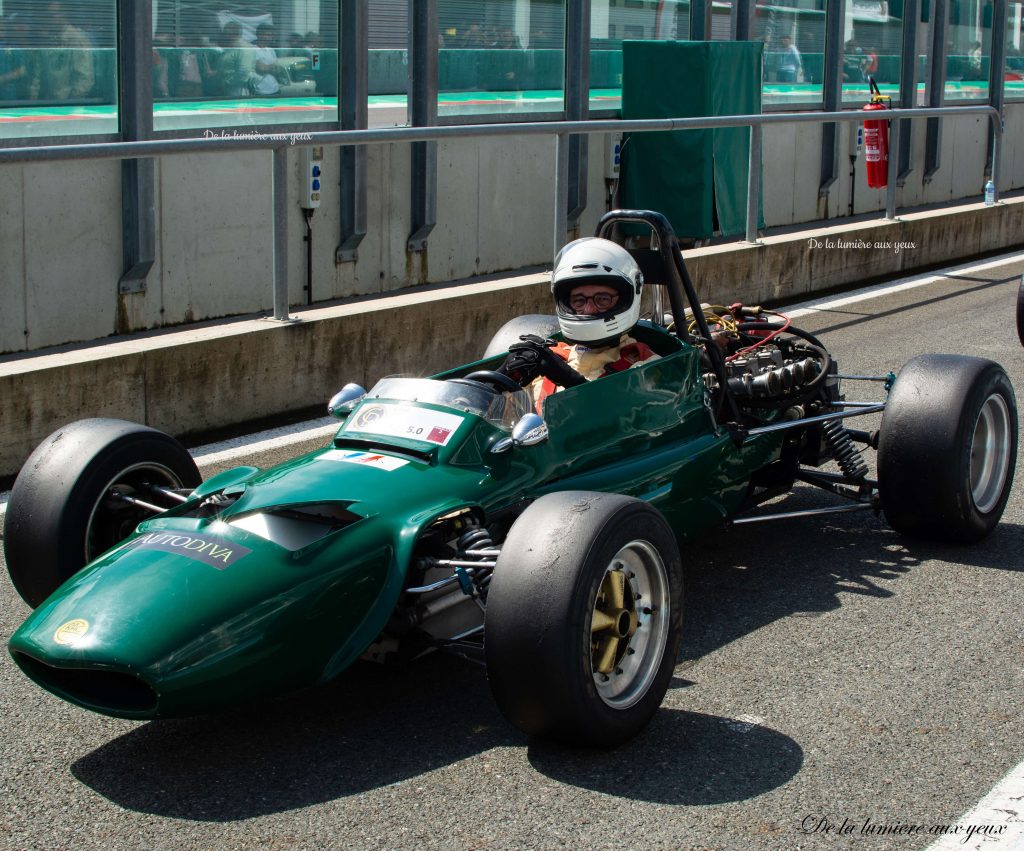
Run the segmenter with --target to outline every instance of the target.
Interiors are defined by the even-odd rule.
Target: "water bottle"
[[[995,187],[993,182],[990,180],[985,184],[984,191],[984,204],[987,206],[991,206],[995,204]]]

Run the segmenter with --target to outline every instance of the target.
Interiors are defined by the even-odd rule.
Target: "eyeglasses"
[[[619,295],[615,293],[598,293],[591,296],[579,294],[572,295],[569,299],[569,305],[573,310],[578,312],[584,308],[589,301],[592,301],[596,309],[603,311],[609,309],[617,303]]]

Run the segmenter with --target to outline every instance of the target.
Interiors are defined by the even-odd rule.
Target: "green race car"
[[[667,219],[647,211],[615,211],[602,218],[597,235],[610,238],[625,230],[646,247],[630,248],[655,296],[651,319],[630,332],[660,357],[551,395],[540,411],[506,365],[509,346],[548,347],[551,317],[518,317],[499,332],[480,361],[428,378],[386,377],[369,391],[349,384],[329,403],[340,429],[327,446],[268,470],[242,466],[202,482],[191,456],[176,440],[158,431],[118,420],[81,420],[55,432],[29,457],[14,486],[7,513],[4,548],[13,584],[34,610],[10,640],[10,651],[23,672],[51,693],[95,712],[136,719],[197,714],[331,680],[358,660],[410,660],[437,649],[483,660],[495,699],[509,721],[528,734],[601,747],[613,746],[639,733],[659,708],[679,654],[683,592],[680,547],[688,538],[732,523],[759,522],[781,515],[748,512],[801,482],[820,487],[839,502],[809,513],[878,510],[903,534],[968,542],[982,539],[997,525],[1010,491],[1018,442],[1014,393],[1002,368],[989,360],[945,355],[920,355],[895,375],[878,376],[888,390],[886,403],[849,402],[841,394],[839,369],[820,340],[771,311],[737,305],[718,309],[700,305]],[[876,433],[849,428],[850,417],[885,411]],[[876,477],[861,454],[877,449]]]

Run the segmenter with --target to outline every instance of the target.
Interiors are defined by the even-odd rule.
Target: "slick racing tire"
[[[69,424],[47,437],[27,459],[13,486],[6,515],[4,543],[6,561],[13,584],[24,600],[34,609],[60,585],[90,561],[132,533],[136,526],[154,512],[110,497],[111,490],[166,508],[175,503],[144,487],[148,484],[174,489],[194,489],[202,480],[190,453],[172,437],[149,427],[114,419],[86,419]]]
[[[984,359],[951,355],[925,355],[912,359],[901,371],[884,410],[878,449],[878,476],[882,508],[889,523],[897,531],[914,537],[969,544],[987,536],[1000,520],[1011,488],[1017,453],[1018,423],[1014,393],[1005,371],[996,363]]]
[[[529,314],[513,318],[504,324],[494,335],[482,355],[482,359],[487,359],[507,352],[510,346],[514,343],[519,342],[521,336],[531,334],[546,338],[561,331],[557,319],[553,315],[537,314]]]
[[[1024,345],[1024,276],[1022,276],[1017,295],[1016,312],[1016,323],[1018,336],[1022,345]]]
[[[585,492],[564,492],[545,495],[529,506],[514,523],[500,553],[488,593],[484,640],[488,679],[498,706],[511,723],[527,734],[564,743],[602,748],[614,747],[642,732],[660,706],[672,675],[681,640],[682,570],[675,536],[660,512],[645,502],[621,495]]]

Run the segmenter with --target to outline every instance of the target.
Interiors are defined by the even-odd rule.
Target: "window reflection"
[[[475,114],[557,112],[564,108],[564,74],[565,0],[474,0],[438,0],[439,55],[438,60],[439,91],[438,112],[439,116],[470,116]]]
[[[900,88],[903,31],[902,0],[848,0],[841,64],[842,96],[843,103],[861,105],[871,100],[869,78],[874,79],[882,94],[897,100]]]
[[[337,119],[338,0],[151,0],[153,19],[152,77],[156,131],[332,122]],[[0,138],[117,133],[117,0],[0,0]],[[565,0],[437,0],[439,115],[459,118],[495,114],[560,112],[564,107]],[[760,0],[755,6],[750,37],[764,42],[763,105],[770,110],[821,106],[824,74],[826,0]],[[895,96],[899,92],[903,27],[916,26],[919,51],[915,72],[922,104],[931,34],[928,0],[922,1],[920,20],[904,21],[903,0],[846,0],[840,45],[836,49],[844,106],[869,100],[867,77],[873,76],[883,93]],[[690,0],[594,0],[590,6],[590,110],[615,111],[621,102],[623,40],[689,39]],[[407,121],[409,0],[376,0],[366,5],[369,30],[368,82],[370,126],[386,126]],[[992,4],[986,0],[952,0],[947,5],[944,95],[949,103],[987,100],[992,50]],[[1007,99],[1024,99],[1024,0],[1007,2],[1005,63],[1001,73]],[[729,38],[733,1],[718,0],[711,4],[711,39]]]
[[[690,31],[690,0],[661,0],[657,2],[643,2],[639,0],[594,0],[591,7],[590,62],[590,109],[618,109],[621,104],[622,66],[622,41],[627,40],[688,40]]]
[[[154,125],[157,130],[253,125],[309,123],[337,120],[337,0],[302,0],[288,4],[269,2],[232,3],[221,0],[157,0],[153,6],[153,65]]]
[[[797,3],[757,3],[752,37],[764,43],[763,90],[763,103],[766,108],[786,108],[799,105],[820,105],[822,101],[823,68],[825,45],[825,0],[810,0]]]
[[[116,57],[114,53],[114,41],[116,6],[112,0],[69,0],[68,2],[22,3],[10,2],[3,4],[4,13],[0,20],[0,42],[3,54],[3,66],[0,72],[0,98],[6,104],[12,101],[29,101],[54,105],[116,103]]]
[[[64,2],[31,2],[8,0],[2,6],[3,13],[0,17],[0,136],[7,138],[71,134],[100,134],[116,132],[117,70],[115,42],[116,24],[116,0],[68,0]]]
[[[1006,100],[1024,98],[1024,36],[1024,5],[1020,2],[1009,2],[1007,6],[1007,31],[1006,54],[1004,69],[1004,92]]]
[[[946,102],[987,100],[991,50],[992,6],[979,0],[972,2],[950,2],[947,12],[947,46],[945,96]]]

